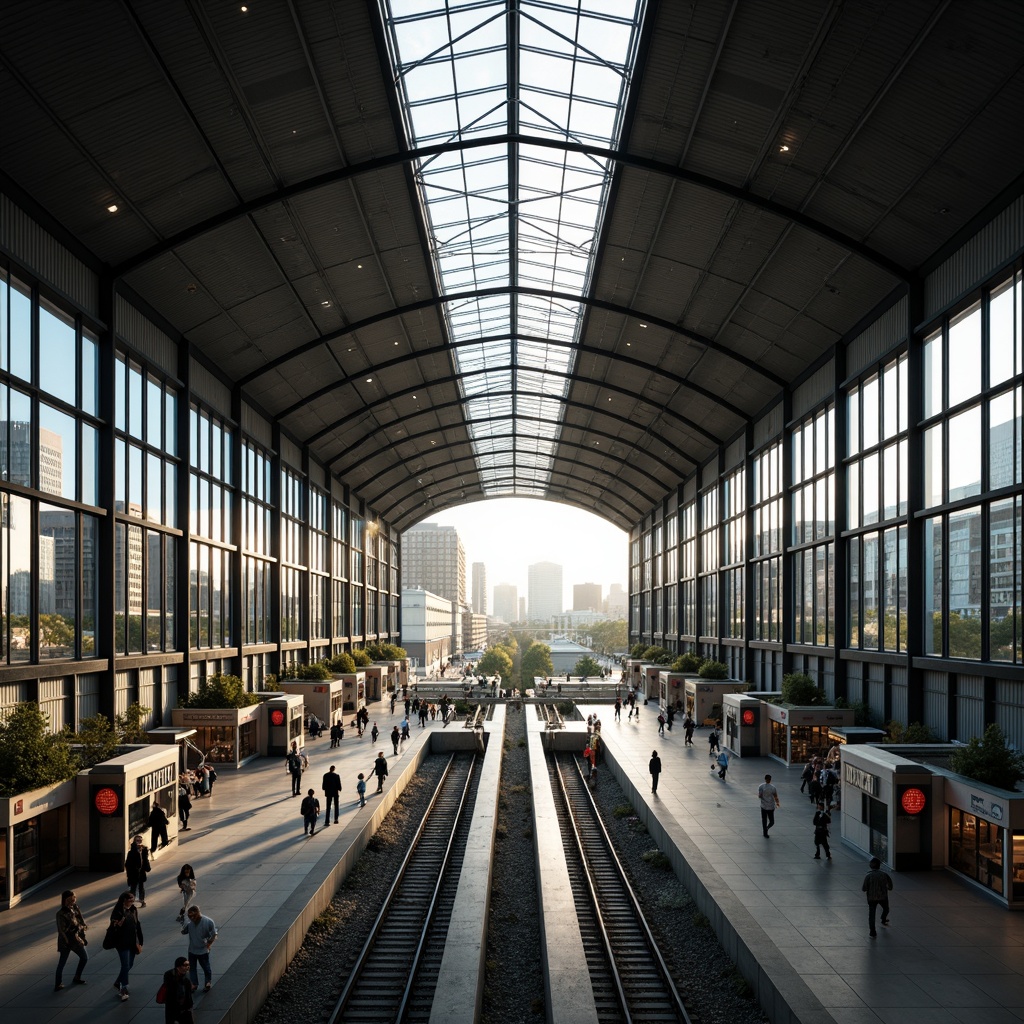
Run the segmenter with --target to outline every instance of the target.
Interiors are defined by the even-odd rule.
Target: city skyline
[[[606,596],[613,582],[626,588],[628,577],[628,534],[598,516],[573,507],[534,499],[501,498],[489,501],[469,503],[426,518],[423,523],[454,526],[465,549],[467,563],[482,562],[486,567],[489,602],[493,602],[494,586],[511,583],[522,597],[528,593],[528,567],[547,560],[563,567],[563,609],[572,607],[573,584],[589,582],[600,583]]]

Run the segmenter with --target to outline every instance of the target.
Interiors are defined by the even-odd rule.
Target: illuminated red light
[[[901,806],[904,812],[911,815],[919,814],[924,808],[926,804],[926,797],[924,792],[920,789],[915,787],[906,789],[901,796]]]
[[[285,721],[285,716],[283,711],[279,710],[272,710],[270,716],[270,721],[272,725],[277,726],[283,725]]]
[[[120,805],[120,801],[119,796],[116,790],[109,787],[104,787],[97,791],[94,798],[94,805],[100,814],[107,816],[114,814],[118,809]]]
[[[746,709],[742,711],[742,724],[748,726],[755,725],[755,712],[751,709]]]

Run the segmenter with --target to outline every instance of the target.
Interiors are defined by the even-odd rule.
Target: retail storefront
[[[1024,794],[990,787],[951,773],[940,764],[953,748],[946,744],[924,745],[851,746],[843,749],[842,839],[899,870],[948,869],[969,883],[987,892],[1010,909],[1024,909]]]
[[[769,754],[789,765],[804,763],[813,756],[826,754],[832,744],[829,738],[829,732],[837,727],[854,725],[854,713],[852,709],[838,709],[833,707],[791,706],[765,702],[769,726]]]
[[[260,754],[260,720],[264,713],[262,705],[258,704],[242,708],[205,709],[177,708],[172,710],[173,726],[194,729],[196,734],[190,740],[205,756],[206,761],[218,765],[238,767]],[[196,767],[201,756],[190,746],[189,751],[189,767]]]
[[[691,715],[698,725],[710,725],[724,719],[724,698],[726,694],[744,692],[748,688],[745,682],[734,680],[707,680],[691,674],[684,682],[684,696],[685,708]]]
[[[0,907],[8,908],[17,904],[33,889],[71,868],[71,838],[72,814],[76,785],[75,779],[54,786],[46,787],[0,801]]]
[[[313,714],[328,727],[342,720],[344,712],[344,683],[341,676],[326,681],[282,680],[280,684],[284,692],[301,695],[304,705],[304,714]]]

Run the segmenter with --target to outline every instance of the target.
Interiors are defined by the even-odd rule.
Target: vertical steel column
[[[921,427],[924,411],[924,396],[923,347],[917,331],[923,309],[923,282],[914,279],[908,287],[906,328],[908,343],[908,510],[907,567],[908,589],[907,657],[908,665],[907,724],[924,721],[923,675],[920,660],[924,654],[926,630],[931,630],[931,623],[925,623],[924,583],[925,579],[924,517],[920,514],[924,506],[924,434]]]

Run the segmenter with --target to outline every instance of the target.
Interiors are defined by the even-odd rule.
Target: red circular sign
[[[742,713],[742,725],[750,726],[755,724],[755,712],[751,709],[745,709]]]
[[[915,787],[906,789],[901,796],[901,805],[904,812],[911,815],[919,814],[924,808],[926,803],[926,794],[920,789]]]
[[[270,718],[271,725],[280,726],[284,724],[285,720],[285,715],[283,711],[275,709],[271,711]]]
[[[118,792],[114,789],[109,787],[105,787],[96,791],[94,798],[94,805],[99,813],[106,816],[114,814],[118,809],[120,805],[120,800]]]

